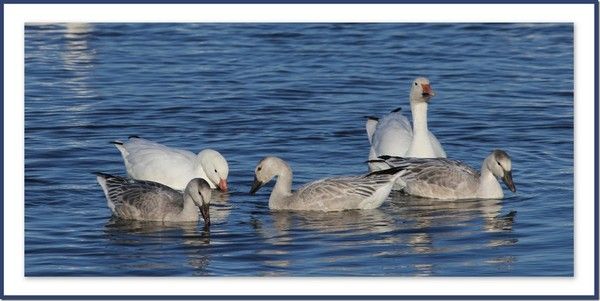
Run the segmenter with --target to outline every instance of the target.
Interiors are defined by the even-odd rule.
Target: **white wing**
[[[446,158],[447,156],[441,144],[438,140],[433,133],[429,132],[429,137],[436,157],[439,158]]]
[[[123,155],[128,175],[134,179],[158,182],[179,190],[183,190],[187,184],[192,178],[199,177],[206,178],[206,174],[197,174],[197,170],[201,171],[201,168],[196,169],[197,164],[196,161],[197,156],[193,153],[185,150],[175,149],[141,138],[131,138],[126,142],[121,145],[116,145]]]
[[[372,138],[373,136],[379,121],[379,119],[375,117],[369,117],[371,116],[367,117],[366,126],[366,130],[368,138],[370,144],[372,144]]]
[[[396,111],[389,114],[380,119],[372,138],[372,146],[376,156],[386,155],[399,156],[404,156],[410,147],[412,139],[412,128],[409,121],[400,111]]]

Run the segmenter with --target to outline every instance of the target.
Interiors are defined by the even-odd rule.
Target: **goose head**
[[[184,194],[192,199],[194,203],[200,210],[200,212],[205,222],[206,227],[210,225],[210,213],[209,208],[211,197],[212,192],[209,183],[205,180],[201,178],[194,178],[189,182],[184,191]]]
[[[432,89],[430,83],[428,79],[424,77],[418,77],[413,81],[411,85],[410,98],[411,103],[428,102],[431,98],[431,97],[435,96],[435,92]]]
[[[270,181],[276,176],[280,173],[282,168],[291,171],[291,170],[285,161],[277,157],[271,156],[262,159],[257,165],[255,169],[255,175],[253,184],[249,193],[253,194]]]
[[[228,168],[228,164],[224,157],[218,152],[214,150],[210,149],[206,149],[197,154],[200,159],[200,168],[202,168],[210,181],[217,187],[222,191],[226,192],[228,190],[227,183],[228,174],[229,170]]]
[[[498,178],[501,178],[507,187],[509,189],[513,192],[516,192],[516,188],[513,182],[512,175],[511,159],[509,155],[505,151],[496,149],[490,154],[486,160],[486,166],[492,173],[492,174]]]

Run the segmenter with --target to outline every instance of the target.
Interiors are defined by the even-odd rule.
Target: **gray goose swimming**
[[[398,177],[397,169],[389,169],[375,172],[362,176],[351,176],[327,178],[311,182],[292,192],[292,171],[288,164],[280,158],[271,156],[263,159],[259,162],[255,170],[255,178],[250,193],[255,193],[261,187],[276,176],[277,180],[269,199],[269,208],[275,210],[302,210],[325,211],[337,211],[353,209],[372,209],[380,207],[389,194],[395,181]]]
[[[206,226],[210,225],[210,219],[209,208],[211,196],[211,189],[206,180],[199,178],[192,179],[187,185],[183,193],[162,184],[150,181],[142,181],[101,173],[96,173],[98,182],[102,188],[107,199],[108,206],[115,217],[123,219],[150,221],[185,222],[194,222],[199,220],[198,211],[202,214]]]
[[[397,182],[407,194],[421,197],[443,199],[500,199],[504,196],[502,188],[498,182],[497,178],[501,178],[506,185],[512,192],[517,192],[512,177],[512,164],[510,156],[503,150],[494,150],[483,162],[480,172],[460,161],[441,158],[407,158],[388,156],[381,156],[379,160],[373,160],[369,162],[383,162],[392,167],[401,168],[400,177]]]

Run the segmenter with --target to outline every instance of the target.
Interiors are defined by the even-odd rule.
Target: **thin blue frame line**
[[[459,0],[455,1],[449,0],[425,0],[421,1],[415,0],[376,0],[372,1],[360,0],[291,0],[287,1],[283,0],[186,0],[176,0],[172,1],[164,0],[93,0],[86,1],[78,0],[0,0],[3,4],[194,4],[192,3],[201,4],[594,4],[598,2],[594,0],[575,0],[571,1],[565,0],[492,0],[483,2],[480,0]]]
[[[4,206],[4,199],[3,195],[4,189],[4,185],[3,172],[0,175],[0,192],[2,192],[2,206],[0,206],[0,214],[2,221],[0,224],[1,233],[0,236],[0,248],[1,246],[0,254],[1,258],[0,261],[0,265],[2,273],[0,275],[0,295],[4,296],[4,227],[4,218],[4,214],[3,210]],[[2,33],[0,33],[1,38],[0,43],[2,46],[0,51],[0,55],[2,58],[0,61],[0,65],[4,71],[4,44],[3,46],[4,38],[4,5],[0,5],[0,28]],[[1,82],[0,87],[0,93],[2,100],[2,104],[4,104],[4,80],[3,76],[4,72],[0,75]],[[0,122],[0,128],[2,131],[2,138],[4,138],[4,117],[3,106],[1,106],[0,110],[2,122]],[[0,164],[4,172],[4,140],[0,138],[0,144],[2,147],[0,153],[2,156],[2,161]]]
[[[594,263],[594,295],[595,299],[599,299],[599,241],[599,189],[598,185],[599,173],[599,135],[598,131],[599,127],[599,86],[598,82],[599,78],[599,32],[599,4],[597,1],[594,6],[595,12],[594,11],[595,27],[594,49],[595,55],[595,79],[594,83],[595,113],[595,128],[594,126],[595,138],[594,150],[595,156],[594,164],[595,168],[594,183],[595,188],[594,195],[595,204],[594,208],[595,216],[594,228],[595,234],[595,242],[594,246],[595,252]]]
[[[321,296],[317,295],[307,296],[226,296],[219,295],[215,296],[151,296],[109,295],[105,296],[69,295],[42,296],[28,295],[13,296],[4,294],[4,283],[3,274],[0,274],[0,298],[7,300],[101,300],[112,299],[135,300],[190,300],[194,299],[205,300],[295,300],[315,299],[332,300],[362,300],[366,299],[379,300],[431,300],[435,299],[456,300],[503,300],[508,299],[531,300],[593,300],[599,298],[599,286],[598,282],[599,270],[599,237],[598,233],[599,223],[598,209],[599,199],[598,179],[599,175],[598,164],[599,141],[598,136],[599,118],[598,114],[599,94],[598,80],[599,76],[599,39],[598,35],[599,21],[599,3],[595,1],[562,1],[547,1],[542,3],[569,3],[573,4],[594,3],[595,31],[594,39],[595,59],[595,86],[594,90],[595,108],[594,148],[595,152],[595,182],[594,196],[595,204],[595,252],[594,295],[589,296],[583,295],[564,295],[560,296],[528,295],[485,296],[425,296],[421,295],[411,296],[406,295],[402,296]],[[0,252],[1,258],[0,266],[4,272],[4,247],[3,243],[4,235],[3,223],[1,225],[0,244],[2,248]],[[495,3],[525,3],[518,1],[483,2],[474,0],[473,1],[455,2],[451,3],[480,3],[486,4]],[[0,18],[0,26],[3,46],[4,28],[4,8],[2,4]],[[0,3],[50,3],[42,1],[5,1]],[[3,102],[4,82],[1,74],[2,82],[0,88]],[[0,52],[2,56],[0,66],[4,67],[3,47]],[[415,2],[390,1],[384,3],[413,3]],[[446,1],[421,2],[424,3],[450,3]],[[2,150],[0,154],[4,155],[3,139],[0,143]],[[84,3],[76,0],[63,3]],[[0,189],[3,193],[4,186],[2,181]],[[542,2],[535,1],[526,3],[536,3],[541,4]],[[3,134],[3,122],[0,126]],[[3,205],[0,211],[3,217]],[[3,106],[0,110],[3,117]],[[4,160],[1,164],[4,171]],[[241,1],[236,3],[250,3]],[[215,2],[202,2],[206,3],[217,3]],[[0,175],[1,180],[4,176]]]
[[[0,186],[0,190],[2,193],[2,206],[0,206],[0,213],[2,217],[2,223],[0,223],[1,234],[0,235],[0,244],[1,248],[0,253],[1,258],[0,261],[0,265],[2,272],[0,275],[0,292],[1,296],[4,296],[4,230],[4,217],[3,207],[4,201],[3,193],[4,191],[4,185],[3,172],[0,176],[1,181]],[[0,5],[0,28],[2,32],[0,34],[2,37],[0,44],[2,44],[2,48],[0,52],[2,58],[1,61],[0,66],[2,66],[2,70],[4,70],[4,47],[3,43],[4,39],[4,5]],[[2,104],[4,104],[4,79],[3,77],[4,71],[0,76],[2,82],[0,85],[0,94],[2,98]],[[3,107],[4,106],[0,107],[0,111],[2,114],[0,126],[2,130],[2,136],[4,139],[4,122]],[[0,139],[0,145],[2,145],[2,151],[1,149],[2,159],[2,163],[0,163],[4,171],[4,143],[3,139]]]
[[[21,296],[4,296],[3,300],[510,300],[593,300],[595,296],[577,295],[559,295],[553,296],[535,295],[518,295],[496,296],[458,295],[447,296],[429,295],[401,295],[397,296],[393,295],[380,296],[362,295],[349,296],[341,295],[251,295],[247,296],[231,295],[214,295],[200,296],[188,295],[184,296],[178,295],[173,296],[167,295],[154,296],[150,295],[109,295],[103,296],[69,295],[42,296],[32,295],[23,295]]]

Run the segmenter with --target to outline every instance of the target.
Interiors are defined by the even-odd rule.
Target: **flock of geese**
[[[381,206],[392,190],[400,190],[407,194],[420,197],[442,199],[503,199],[503,191],[498,181],[499,177],[513,193],[516,189],[512,179],[511,159],[505,151],[495,149],[485,158],[479,171],[459,161],[446,158],[446,153],[434,134],[429,131],[427,123],[427,108],[430,100],[435,94],[427,78],[420,77],[411,82],[410,101],[413,125],[398,109],[380,118],[368,117],[366,125],[367,136],[371,146],[368,161],[370,174],[327,178],[308,183],[292,192],[292,170],[288,163],[278,157],[270,156],[263,158],[256,167],[254,181],[249,193],[253,194],[276,177],[276,181],[269,199],[269,208],[273,210],[298,210],[337,211],[355,209],[373,209]],[[210,213],[209,208],[212,188],[227,192],[228,165],[226,160],[218,151],[206,149],[197,154],[184,150],[173,148],[132,135],[126,142],[118,141],[112,142],[122,155],[128,178],[96,172],[97,180],[104,192],[110,209],[115,217],[123,219],[180,222],[187,221],[196,222],[202,216],[206,226],[210,225]]]

